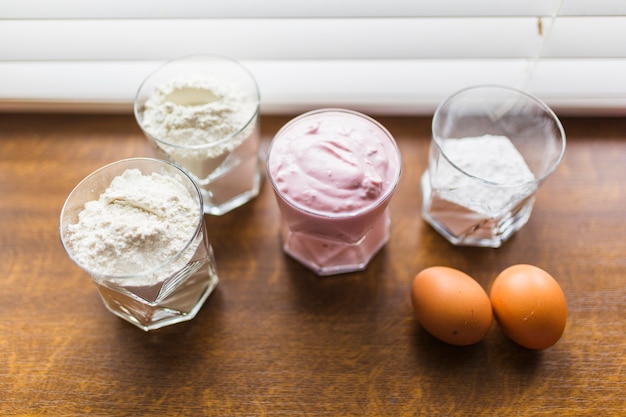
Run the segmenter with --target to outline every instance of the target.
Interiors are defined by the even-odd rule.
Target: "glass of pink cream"
[[[273,139],[268,150],[267,169],[281,214],[281,232],[283,251],[320,276],[352,272],[365,269],[372,258],[389,241],[390,229],[389,203],[401,175],[401,157],[394,138],[380,123],[361,113],[343,109],[319,109],[298,116],[282,127]]]

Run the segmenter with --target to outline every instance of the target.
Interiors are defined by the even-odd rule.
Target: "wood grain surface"
[[[69,260],[61,246],[57,229],[60,210],[69,192],[84,177],[104,164],[128,157],[156,155],[130,115],[0,114],[0,415],[180,416],[271,416],[294,415],[331,416],[507,416],[622,416],[626,414],[626,126],[625,118],[564,118],[568,141],[564,162],[541,189],[530,222],[500,249],[453,247],[421,220],[419,178],[426,166],[430,131],[430,118],[377,117],[397,138],[404,162],[401,182],[391,204],[392,238],[364,272],[320,279],[281,252],[278,237],[278,209],[266,180],[257,199],[225,216],[205,218],[217,261],[220,284],[193,321],[146,333],[113,316],[104,307],[89,277]],[[528,351],[507,340],[495,324],[484,341],[471,347],[455,347],[440,343],[420,328],[412,313],[408,288],[416,272],[431,265],[449,265],[469,273],[487,290],[499,271],[514,263],[531,263],[548,270],[560,283],[568,300],[569,316],[564,336],[556,345],[543,351]],[[262,117],[264,146],[290,117]]]

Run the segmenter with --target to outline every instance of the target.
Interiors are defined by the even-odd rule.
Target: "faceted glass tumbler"
[[[207,55],[192,55],[167,62],[150,74],[139,88],[135,98],[134,107],[135,118],[145,135],[155,146],[160,157],[173,162],[185,169],[198,185],[203,196],[205,214],[222,215],[246,203],[258,195],[262,179],[262,163],[260,159],[260,126],[259,117],[260,95],[258,86],[252,74],[237,61],[222,57]],[[246,121],[235,132],[219,138],[207,137],[206,143],[190,145],[182,144],[167,136],[158,137],[145,126],[144,121],[145,104],[156,89],[168,82],[182,77],[217,80],[226,86],[236,86],[254,106],[252,111],[243,115]],[[241,109],[231,109],[236,112]],[[214,122],[220,124],[220,120]]]
[[[68,197],[61,212],[59,230],[62,243],[70,259],[90,275],[97,288],[106,307],[115,315],[146,331],[193,319],[218,283],[218,277],[212,248],[208,240],[204,219],[203,200],[198,188],[190,177],[182,170],[169,162],[148,158],[133,158],[119,161],[103,167],[89,175],[77,185]],[[105,274],[80,263],[75,254],[75,250],[69,242],[68,226],[77,223],[79,214],[87,202],[97,200],[115,178],[128,169],[139,169],[144,176],[155,173],[172,177],[181,183],[197,203],[196,229],[177,254],[161,261],[157,267],[147,268],[136,267],[131,274],[120,276]]]
[[[275,136],[268,151],[267,171],[281,215],[281,238],[284,252],[320,276],[327,276],[364,270],[375,255],[388,241],[390,236],[390,217],[388,206],[399,180],[401,172],[401,157],[395,141],[390,133],[380,124],[364,114],[344,109],[321,109],[305,113],[291,120]],[[288,139],[292,129],[307,126],[319,118],[347,117],[367,127],[369,131],[383,138],[390,150],[389,163],[394,169],[388,188],[368,205],[355,211],[341,212],[320,212],[297,203],[282,191],[271,169],[272,154],[277,152],[275,144],[279,141]]]
[[[529,94],[512,88],[493,85],[482,85],[468,88],[455,93],[439,105],[433,117],[428,167],[421,179],[422,203],[422,215],[425,221],[449,241],[456,245],[491,247],[499,247],[528,222],[532,211],[538,189],[561,162],[566,146],[565,132],[557,116],[544,102]],[[491,136],[503,137],[508,139],[527,167],[528,175],[523,177],[515,172],[508,176],[503,176],[512,165],[504,157],[510,154],[499,148],[479,145],[475,138]],[[469,139],[474,139],[464,156],[449,150]],[[498,175],[492,177],[484,175],[489,168]],[[467,160],[470,153],[476,160]]]

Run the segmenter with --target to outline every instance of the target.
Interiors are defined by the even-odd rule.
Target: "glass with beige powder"
[[[203,196],[205,213],[222,215],[244,204],[258,195],[262,177],[259,157],[260,141],[260,131],[258,117],[260,99],[258,86],[252,74],[238,62],[222,57],[203,55],[196,55],[169,61],[150,74],[140,87],[136,95],[134,109],[136,120],[145,134],[154,144],[160,156],[181,166],[197,183]]]
[[[529,221],[538,190],[560,163],[564,154],[566,142],[564,130],[555,113],[544,103],[534,96],[512,88],[493,85],[469,87],[454,94],[438,106],[432,121],[432,135],[428,167],[421,179],[423,218],[450,242],[456,245],[491,247],[499,247]]]
[[[193,319],[218,282],[213,252],[206,233],[202,196],[196,184],[183,170],[170,162],[147,158],[135,158],[118,161],[95,171],[78,184],[68,197],[60,215],[60,235],[64,248],[71,259],[91,276],[98,289],[105,306],[114,314],[146,331]]]

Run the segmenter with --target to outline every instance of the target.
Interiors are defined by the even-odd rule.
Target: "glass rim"
[[[150,72],[144,79],[139,86],[134,97],[133,108],[133,112],[136,121],[143,132],[148,137],[158,143],[175,148],[198,150],[209,149],[227,142],[236,137],[249,127],[255,121],[259,114],[261,101],[258,83],[252,72],[238,61],[234,59],[219,55],[207,54],[193,54],[167,60]],[[241,127],[231,134],[220,139],[209,143],[197,145],[184,145],[173,143],[157,137],[153,135],[144,127],[142,114],[143,110],[140,110],[139,97],[150,80],[156,75],[170,65],[193,60],[210,62],[211,61],[219,61],[229,63],[237,67],[250,78],[254,87],[255,108],[250,116]]]
[[[171,264],[181,257],[189,248],[196,238],[202,229],[204,224],[204,211],[202,194],[196,183],[185,171],[175,164],[168,161],[154,158],[144,157],[136,157],[119,160],[105,165],[97,169],[86,176],[72,189],[65,201],[61,210],[59,221],[59,235],[63,248],[67,254],[74,263],[93,277],[97,277],[107,279],[124,280],[142,277],[152,274]],[[190,183],[196,192],[197,201],[199,202],[197,223],[193,233],[189,238],[184,246],[174,255],[167,258],[156,266],[139,273],[118,275],[104,273],[96,271],[84,265],[77,260],[74,255],[74,251],[67,246],[65,236],[64,229],[69,223],[64,222],[64,216],[69,208],[70,201],[76,194],[80,188],[84,186],[87,182],[103,172],[112,168],[124,164],[130,165],[134,162],[146,162],[168,167],[172,168]],[[132,169],[131,165],[126,169]],[[146,175],[143,171],[141,175]]]
[[[266,165],[267,175],[274,190],[279,197],[287,204],[295,209],[321,218],[340,219],[347,219],[356,217],[373,210],[385,204],[393,194],[398,185],[402,170],[402,163],[401,154],[394,137],[381,123],[369,116],[358,111],[347,109],[330,107],[311,110],[301,114],[291,119],[280,128],[274,136],[269,145],[267,152]],[[276,183],[270,169],[270,157],[273,146],[277,137],[285,132],[286,130],[302,120],[318,114],[346,114],[360,118],[373,125],[382,132],[392,145],[395,151],[394,153],[398,167],[390,186],[374,201],[370,204],[357,210],[345,213],[330,213],[326,211],[313,210],[296,202],[284,195]]]
[[[450,95],[439,104],[436,108],[432,119],[431,126],[432,138],[440,153],[453,168],[465,175],[480,182],[491,186],[504,187],[518,187],[528,185],[536,185],[541,183],[547,179],[559,166],[564,156],[566,147],[566,135],[564,129],[560,120],[554,111],[542,100],[532,94],[513,87],[495,84],[481,84],[463,88]],[[537,105],[544,111],[555,124],[559,132],[561,145],[559,150],[559,154],[553,163],[542,175],[526,181],[510,183],[505,183],[487,180],[472,174],[461,168],[449,158],[443,148],[442,138],[436,132],[436,125],[438,124],[441,113],[453,100],[464,94],[476,90],[488,90],[501,91],[520,96],[526,100],[532,102]]]

